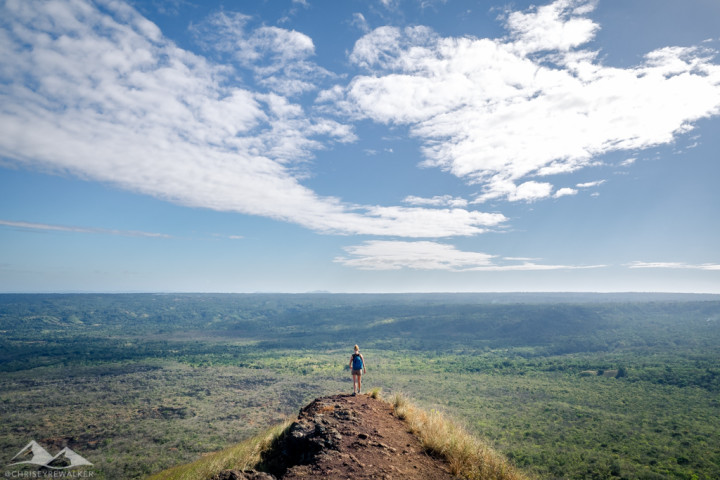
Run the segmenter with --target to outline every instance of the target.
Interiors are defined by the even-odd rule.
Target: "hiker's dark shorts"
[[[357,369],[359,370],[353,369],[352,370],[352,375],[355,376],[353,375],[361,376],[362,374],[362,369]]]

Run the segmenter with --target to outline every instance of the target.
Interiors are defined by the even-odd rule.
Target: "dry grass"
[[[480,480],[529,480],[530,477],[513,466],[510,462],[484,442],[470,434],[463,428],[445,417],[442,413],[435,410],[428,412],[415,406],[404,396],[400,394],[395,394],[390,401],[398,418],[404,420],[408,425],[410,429],[420,440],[424,448],[430,453],[443,457],[448,461],[452,473],[467,479]]]
[[[261,453],[270,448],[274,440],[280,436],[291,425],[292,419],[287,421],[249,439],[226,449],[206,455],[192,463],[177,466],[160,472],[148,477],[148,480],[204,480],[209,479],[220,471],[227,469],[234,469],[243,470],[255,467],[261,461]]]

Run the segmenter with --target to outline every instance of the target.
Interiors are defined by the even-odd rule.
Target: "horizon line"
[[[481,294],[485,295],[500,294],[529,295],[658,295],[689,295],[720,296],[720,292],[696,292],[643,290],[593,291],[588,290],[578,291],[539,291],[530,290],[526,291],[513,290],[477,291],[340,291],[315,290],[311,291],[203,291],[179,290],[175,291],[151,290],[120,290],[116,291],[88,290],[78,290],[56,291],[46,290],[48,291],[0,291],[0,295],[137,295],[141,294],[154,295],[402,295],[469,294]]]

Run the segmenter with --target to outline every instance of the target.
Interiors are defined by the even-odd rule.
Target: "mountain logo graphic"
[[[11,463],[7,466],[26,464],[30,464],[53,469],[67,469],[82,466],[90,466],[93,464],[66,446],[60,452],[53,456],[33,439],[10,460],[12,461],[19,460],[14,463]]]

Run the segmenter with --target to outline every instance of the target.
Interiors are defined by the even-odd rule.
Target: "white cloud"
[[[121,230],[92,227],[84,227],[60,225],[37,223],[32,222],[16,221],[0,220],[0,226],[12,227],[27,230],[54,231],[58,231],[76,233],[81,233],[102,234],[135,237],[162,238],[172,238],[170,235],[158,233],[128,230]]]
[[[438,207],[438,206],[459,207],[465,207],[468,205],[468,201],[462,198],[454,197],[450,195],[444,195],[440,196],[436,196],[429,198],[414,196],[407,196],[402,202],[413,205],[420,205]]]
[[[521,200],[530,202],[550,196],[552,189],[552,185],[548,183],[542,182],[529,181],[521,184],[510,194],[508,196],[508,200],[515,201]]]
[[[591,268],[599,268],[603,265],[585,266],[547,265],[534,263],[534,259],[522,258],[505,258],[502,263],[496,261],[497,256],[479,252],[462,251],[451,245],[428,241],[389,241],[376,240],[365,242],[361,245],[349,246],[344,248],[350,257],[336,257],[334,261],[343,265],[363,270],[397,270],[404,269],[427,270],[466,271],[516,271],[549,270]]]
[[[720,271],[720,264],[704,263],[706,264],[690,264],[682,262],[648,262],[636,261],[628,264],[627,267],[634,269],[684,269],[697,270]]]
[[[299,182],[299,164],[312,157],[314,151],[335,141],[348,142],[355,139],[350,126],[312,115],[277,92],[261,93],[232,85],[233,70],[217,65],[180,48],[164,38],[158,28],[122,2],[107,3],[101,11],[88,1],[56,2],[8,0],[0,13],[0,132],[0,156],[25,167],[72,174],[87,180],[107,182],[128,190],[157,197],[183,205],[256,215],[296,223],[320,232],[343,234],[368,234],[434,238],[456,235],[473,235],[507,220],[503,215],[456,209],[430,209],[347,204],[336,198],[320,196]],[[271,28],[247,34],[231,30],[244,28],[246,17],[227,17],[229,24],[218,29],[230,46],[245,38],[250,46],[242,54],[252,63],[267,54],[282,65],[306,58],[313,50],[312,42],[301,34]]]
[[[380,4],[381,4],[386,8],[390,9],[395,8],[398,0],[379,0]]]
[[[531,7],[528,12],[511,12],[507,19],[507,26],[513,39],[512,46],[525,55],[529,53],[541,51],[556,51],[566,52],[591,40],[600,26],[590,20],[581,16],[593,11],[593,3],[585,0],[558,0],[551,4],[538,7]]]
[[[455,208],[438,209],[434,208],[400,207],[393,206],[387,207],[378,206],[374,207],[361,207],[363,214],[357,216],[355,225],[344,225],[345,230],[351,233],[364,233],[376,235],[392,235],[408,237],[422,237],[435,238],[447,236],[464,236],[480,234],[486,232],[488,227],[495,227],[505,222],[507,218],[499,213],[488,213]]]
[[[152,6],[160,13],[164,15],[168,15],[175,16],[179,15],[181,7],[192,6],[192,4],[187,0],[152,0]]]
[[[599,186],[605,183],[607,181],[605,180],[597,180],[599,181],[594,181],[582,183],[577,184],[576,187],[579,188],[589,188]]]
[[[443,38],[426,27],[399,28],[379,27],[358,40],[349,58],[354,64],[368,70],[368,74],[354,77],[346,89],[345,101],[337,104],[358,116],[389,124],[408,126],[411,134],[422,140],[425,165],[442,168],[483,187],[479,200],[497,198],[520,200],[543,198],[536,189],[530,198],[509,185],[526,184],[528,177],[567,173],[598,163],[593,158],[611,151],[643,149],[672,142],[677,136],[690,131],[697,120],[720,114],[720,65],[713,63],[714,52],[701,48],[669,47],[650,52],[639,65],[627,69],[605,66],[594,51],[583,49],[600,27],[587,18],[594,3],[574,0],[559,0],[549,5],[506,15],[506,25],[511,35],[503,39],[464,38]],[[528,184],[526,191],[538,186]]]
[[[413,67],[406,63],[403,54],[409,50],[416,48],[431,47],[437,42],[438,36],[428,27],[422,26],[408,27],[402,30],[395,27],[383,26],[376,29],[359,39],[354,46],[349,58],[353,63],[366,68],[401,68],[405,66]]]
[[[495,182],[487,186],[484,193],[477,198],[473,203],[482,203],[489,200],[500,198],[505,198],[510,201],[524,201],[529,203],[546,198],[551,196],[553,187],[552,184],[545,182],[527,181],[519,185],[507,180],[496,180]]]
[[[566,187],[557,190],[553,195],[554,198],[559,198],[565,196],[570,196],[578,194],[578,190],[572,188]]]
[[[706,50],[670,47],[651,52],[639,67],[622,69],[603,66],[595,53],[580,48],[593,37],[598,26],[584,17],[593,9],[590,3],[566,0],[505,17],[510,36],[503,39],[443,38],[427,27],[379,27],[358,40],[349,58],[369,73],[328,89],[317,80],[340,80],[313,62],[315,47],[311,38],[301,32],[268,26],[252,26],[254,18],[222,11],[194,27],[221,57],[232,57],[235,66],[217,64],[180,48],[162,36],[162,31],[123,2],[106,2],[101,10],[91,1],[57,2],[6,0],[0,14],[0,156],[17,165],[99,181],[188,206],[258,215],[296,223],[320,232],[433,238],[478,234],[508,221],[502,214],[467,210],[468,201],[451,196],[406,197],[405,206],[356,205],[320,195],[300,183],[315,152],[335,142],[354,142],[353,127],[328,116],[329,105],[375,121],[406,126],[423,142],[424,161],[482,186],[472,205],[492,199],[529,202],[570,194],[571,188],[558,189],[536,177],[572,171],[593,164],[592,157],[609,151],[638,149],[671,141],[680,133],[690,131],[693,122],[720,111],[720,70]],[[295,94],[320,91],[311,112],[291,99]],[[246,86],[236,80],[249,72],[255,83]]]
[[[361,245],[346,247],[346,251],[352,258],[339,257],[334,260],[344,265],[365,270],[396,270],[404,268],[428,270],[453,270],[491,264],[492,255],[473,252],[463,252],[450,245],[426,241],[414,242],[392,241],[368,241]]]
[[[272,26],[262,26],[251,29],[252,17],[236,12],[218,12],[192,27],[199,42],[207,48],[228,54],[243,66],[252,70],[255,75],[256,82],[274,92],[286,95],[292,95],[317,89],[316,80],[332,76],[331,73],[309,60],[315,53],[314,43],[310,37],[300,32]]]
[[[370,28],[366,19],[362,13],[357,12],[352,14],[352,19],[351,24],[360,30],[365,33],[369,32]]]

